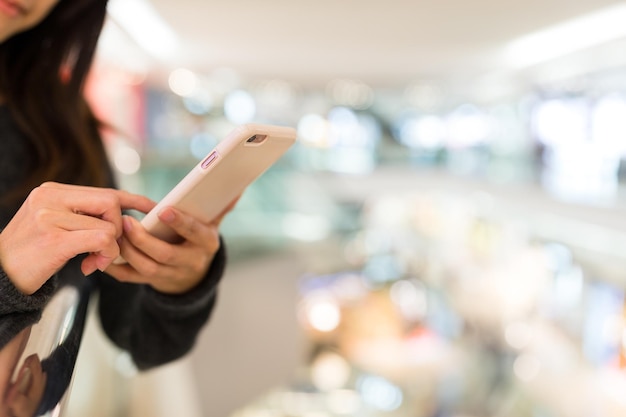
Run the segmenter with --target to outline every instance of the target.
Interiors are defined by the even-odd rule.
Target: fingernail
[[[107,257],[101,256],[100,255],[96,261],[96,263],[97,269],[103,272],[111,265],[112,259]]]
[[[28,391],[31,383],[32,375],[32,371],[27,367],[25,368],[24,368],[20,376],[20,379],[17,387],[19,392],[23,395],[27,394]]]
[[[95,272],[97,269],[98,268],[94,265],[91,266],[87,268],[83,268],[82,271],[85,276],[88,276]]]
[[[176,216],[173,210],[169,209],[166,208],[159,212],[159,218],[163,221],[167,223],[170,223],[174,221]]]

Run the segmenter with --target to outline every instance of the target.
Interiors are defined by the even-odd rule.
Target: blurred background
[[[371,417],[606,417],[626,415],[626,193],[626,2],[606,0],[502,0],[286,1],[110,0],[109,14],[87,91],[97,113],[114,127],[104,138],[121,187],[159,199],[236,125],[253,121],[297,127],[298,142],[281,160],[249,188],[222,226],[230,258],[215,314],[188,358],[142,375],[104,339],[95,320],[90,323],[77,368],[68,414],[78,416]]]

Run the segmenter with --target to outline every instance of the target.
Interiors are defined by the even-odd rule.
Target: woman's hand
[[[32,417],[40,403],[46,386],[47,376],[43,371],[42,364],[37,354],[33,354],[25,359],[19,372],[16,380],[10,387],[6,395],[6,405],[10,411],[10,416],[21,417]]]
[[[166,207],[159,214],[159,219],[170,227],[183,238],[183,242],[172,244],[159,239],[149,234],[136,219],[125,215],[123,221],[124,235],[121,241],[121,253],[128,264],[112,264],[107,268],[106,272],[120,281],[148,284],[158,291],[173,294],[183,293],[193,288],[203,279],[220,245],[218,228],[223,218],[236,204],[236,199],[215,219],[208,223],[204,223],[185,213],[172,207]]]
[[[82,253],[91,253],[83,261],[81,267],[84,274],[88,275],[97,269],[104,270],[119,255],[120,249],[117,241],[122,235],[123,229],[122,210],[133,209],[147,213],[156,203],[145,197],[118,190],[78,186],[50,182],[43,184],[32,191],[24,203],[0,235],[0,264],[15,286],[25,294],[31,294],[35,292],[70,259]]]

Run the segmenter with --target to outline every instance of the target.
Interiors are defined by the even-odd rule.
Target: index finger
[[[122,211],[132,209],[145,213],[151,210],[156,204],[155,202],[144,196],[139,195],[120,190],[112,189],[107,190],[112,194],[116,201],[114,204],[109,206],[100,216],[103,220],[109,221],[116,225],[117,230],[122,231]]]
[[[120,226],[121,212],[123,210],[134,209],[146,214],[150,210],[157,204],[145,196],[111,188],[104,188],[65,184],[53,182],[46,182],[39,186],[39,188],[46,191],[53,190],[58,190],[63,192],[55,194],[55,199],[74,212],[98,217],[116,224],[116,226]]]
[[[113,190],[118,196],[120,203],[120,205],[123,210],[132,209],[145,213],[149,212],[155,205],[156,207],[156,202],[142,195],[136,194],[121,190]]]

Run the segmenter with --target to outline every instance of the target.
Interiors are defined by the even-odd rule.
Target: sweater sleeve
[[[46,282],[38,291],[31,295],[25,295],[16,288],[0,265],[0,349],[22,330],[28,326],[37,322],[40,318],[43,309],[54,293],[57,285],[57,278],[56,276]]]
[[[21,313],[41,310],[53,295],[56,288],[57,278],[56,275],[46,282],[38,291],[31,295],[24,294],[17,289],[7,275],[0,265],[0,316],[8,314]]]
[[[100,275],[99,313],[103,329],[109,338],[117,345],[128,352],[139,369],[148,369],[180,358],[191,350],[199,332],[209,318],[216,302],[217,288],[226,264],[226,251],[222,241],[219,250],[216,254],[207,274],[199,285],[185,294],[171,295],[158,292],[146,285],[122,283],[105,274]]]

